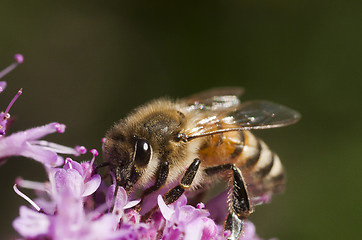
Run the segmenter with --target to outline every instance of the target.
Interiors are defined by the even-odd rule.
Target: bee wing
[[[201,110],[202,111],[217,111],[234,107],[240,104],[239,98],[243,93],[245,89],[238,87],[225,87],[221,88],[215,88],[204,91],[179,100],[184,104],[186,104],[184,111],[188,112],[193,111]]]
[[[302,116],[296,111],[279,104],[268,101],[260,100],[255,101],[249,101],[241,104],[234,108],[228,109],[222,112],[216,111],[215,113],[197,121],[192,129],[186,132],[186,137],[188,140],[199,137],[211,135],[224,132],[235,131],[258,129],[264,129],[280,127],[292,124],[298,121]]]
[[[238,125],[242,130],[260,129],[264,129],[280,127],[286,126],[297,122],[301,117],[300,113],[285,106],[275,103],[269,101],[261,100],[254,101],[249,101],[244,103],[240,105],[238,109],[226,114],[222,119],[223,122],[228,123],[229,120],[230,123]]]

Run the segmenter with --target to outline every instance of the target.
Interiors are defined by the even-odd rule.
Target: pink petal
[[[91,237],[94,239],[117,239],[113,236],[116,234],[113,227],[117,226],[118,222],[117,218],[113,216],[115,215],[109,214],[105,214],[100,218],[95,221],[93,221],[91,227],[90,225],[91,233]]]
[[[202,236],[201,240],[208,240],[213,238],[214,236],[218,234],[218,228],[214,221],[212,219],[208,218],[203,218],[204,224],[203,229]]]
[[[119,186],[117,193],[117,194],[114,205],[114,209],[119,209],[123,211],[123,209],[127,202],[127,194],[124,188],[120,187]]]
[[[20,216],[13,221],[13,226],[18,233],[24,237],[29,238],[33,238],[41,235],[45,235],[49,233],[50,221],[47,215],[32,210],[24,206],[20,206]]]
[[[59,166],[60,166],[64,164],[64,158],[58,155],[57,154],[57,159],[53,166],[56,166],[54,167]]]
[[[134,200],[127,203],[123,208],[126,209],[131,208],[135,206],[142,201],[140,200],[142,199],[137,199],[139,200]]]
[[[68,194],[70,192],[73,196],[77,198],[81,197],[83,192],[84,192],[84,184],[83,179],[79,173],[76,170],[72,169],[65,170],[63,169],[58,169],[56,173],[55,174],[55,180],[57,192],[61,194],[66,193]]]
[[[256,230],[254,224],[249,221],[245,221],[244,224],[244,230],[242,234],[242,238],[240,239],[251,240],[257,240],[261,239],[256,235]]]
[[[109,207],[107,208],[111,208],[113,206],[113,202],[115,187],[114,183],[113,185],[109,186],[107,190],[106,197],[106,205]]]
[[[187,225],[185,229],[185,235],[184,239],[187,240],[201,239],[203,232],[204,223],[201,219],[197,219],[197,220],[192,222],[192,223]]]
[[[166,230],[163,235],[163,240],[169,240],[182,239],[181,237],[182,235],[180,234],[182,234],[180,230],[178,228],[172,227],[173,228],[166,229]]]
[[[45,147],[31,144],[28,140],[29,138],[29,131],[22,131],[24,132],[19,132],[11,135],[7,137],[0,139],[0,158],[12,156],[23,156],[31,158],[48,165],[56,166],[61,163],[62,163],[62,159],[58,159],[58,155],[54,151],[50,150]]]
[[[115,185],[113,184],[108,188],[106,196],[106,203],[109,208],[113,206],[112,205],[114,206],[113,212],[118,211],[116,210],[123,212],[124,206],[126,206],[128,197],[127,198],[127,194],[123,187],[119,187],[118,190],[117,195],[115,200],[114,201]]]
[[[81,164],[69,158],[66,158],[64,167],[62,168],[66,170],[71,169],[76,169],[82,177],[84,172],[82,167]]]
[[[58,128],[59,124],[59,123],[54,122],[46,125],[41,126],[26,130],[26,131],[23,132],[27,135],[27,140],[34,140],[39,139],[49,134],[56,132]]]
[[[97,190],[100,185],[101,181],[101,176],[98,174],[96,174],[92,176],[89,181],[87,181],[84,185],[84,191],[82,195],[84,197],[88,196],[92,194]]]
[[[56,203],[53,201],[46,200],[45,198],[36,198],[38,199],[34,199],[34,202],[40,207],[42,211],[49,215],[53,215],[55,213],[56,209]]]
[[[21,150],[18,153],[13,155],[19,155],[34,159],[44,164],[55,166],[60,163],[58,157],[58,155],[54,152],[50,150],[45,149],[42,147],[30,145],[28,142],[25,147],[24,145]]]
[[[158,195],[157,201],[159,206],[159,208],[164,218],[169,221],[174,213],[175,211],[166,205],[161,195]]]

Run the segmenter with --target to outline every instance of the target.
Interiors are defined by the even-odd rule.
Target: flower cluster
[[[166,205],[161,195],[159,195],[156,203],[158,208],[147,222],[141,221],[141,214],[133,208],[141,201],[137,200],[129,200],[125,190],[121,187],[116,188],[115,180],[109,187],[95,170],[94,162],[98,152],[94,149],[90,151],[93,155],[92,159],[79,163],[68,157],[64,159],[62,155],[78,155],[87,153],[86,148],[81,146],[73,148],[42,140],[44,136],[57,132],[62,134],[65,130],[65,124],[53,123],[12,134],[8,136],[6,131],[8,126],[8,121],[10,117],[9,110],[21,93],[21,89],[8,106],[5,111],[0,113],[0,160],[13,156],[24,156],[42,163],[47,173],[48,178],[43,182],[35,182],[18,178],[14,186],[14,191],[29,203],[31,207],[21,206],[19,216],[13,222],[13,227],[23,239],[29,239],[125,239],[224,239],[229,233],[223,233],[222,226],[217,224],[210,216],[209,211],[205,209],[205,205],[200,203],[195,207],[187,204],[187,199],[185,195],[172,204]],[[243,235],[240,239],[249,240],[259,240],[252,222],[246,221]],[[0,79],[23,60],[22,55],[15,55],[16,62],[0,73]],[[20,191],[20,188],[33,189],[38,197],[31,199]],[[7,82],[0,82],[0,91],[4,90]]]
[[[157,203],[159,208],[146,223],[140,221],[141,215],[131,208],[138,204],[140,200],[129,201],[125,190],[120,186],[115,196],[115,184],[108,187],[101,181],[100,175],[93,172],[94,157],[98,153],[92,149],[93,155],[93,160],[79,163],[67,158],[63,167],[59,168],[53,167],[47,169],[49,179],[45,184],[18,179],[14,189],[30,203],[34,209],[24,206],[20,206],[20,216],[14,220],[13,226],[20,235],[26,239],[162,239],[166,240],[183,239],[224,239],[222,226],[218,225],[209,217],[209,213],[201,202],[196,208],[187,204],[187,199],[185,195],[167,207],[161,195],[158,196]],[[247,222],[242,240],[258,240],[253,223]],[[17,185],[26,188],[32,188],[38,191],[39,197],[33,201],[28,198],[18,190]],[[97,200],[100,195],[105,196]]]

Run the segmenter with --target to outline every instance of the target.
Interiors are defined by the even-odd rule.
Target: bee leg
[[[164,200],[167,205],[172,203],[176,201],[184,192],[184,191],[190,187],[197,172],[200,164],[202,162],[197,157],[187,169],[179,184],[173,188],[168,191],[163,197]]]
[[[162,162],[157,172],[157,178],[154,185],[144,190],[141,197],[142,199],[148,195],[161,188],[165,183],[168,176],[169,170],[169,163],[167,162]]]
[[[163,195],[163,199],[167,205],[172,203],[174,202],[184,193],[185,189],[188,189],[191,185],[194,178],[195,177],[201,162],[197,157],[187,169],[179,184],[173,188]],[[145,221],[152,215],[155,210],[157,210],[158,206],[156,206],[144,215],[142,216],[141,221]]]
[[[240,170],[233,164],[226,164],[224,165],[218,166],[205,169],[206,174],[211,175],[229,170],[233,170],[233,179],[232,183],[233,185],[231,191],[231,200],[229,204],[229,212],[224,225],[224,230],[228,230],[231,231],[231,235],[227,238],[234,240],[239,238],[243,229],[244,219],[248,217],[252,212],[249,201],[248,195],[244,181]]]
[[[142,204],[146,196],[156,191],[162,187],[163,187],[167,179],[169,171],[169,162],[162,162],[157,172],[157,178],[154,185],[146,189],[142,192],[141,198],[141,202],[135,206],[135,209],[140,210]]]

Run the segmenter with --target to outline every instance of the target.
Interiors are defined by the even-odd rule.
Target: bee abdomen
[[[283,189],[285,180],[285,175],[283,167],[278,156],[270,150],[268,146],[261,140],[255,137],[254,135],[247,131],[245,131],[245,145],[242,153],[240,157],[241,164],[241,169],[249,175],[256,183],[258,182],[262,184],[262,188],[266,191],[279,192]]]
[[[274,158],[273,165],[269,172],[264,178],[265,186],[269,189],[275,193],[281,192],[284,190],[286,177],[284,169],[281,162],[279,158],[276,154],[274,154]]]
[[[259,157],[255,164],[251,167],[251,171],[255,174],[253,175],[257,175],[262,178],[269,174],[274,165],[275,157],[276,156],[268,147],[262,140],[258,140],[261,147],[257,149],[260,151],[258,155]]]

